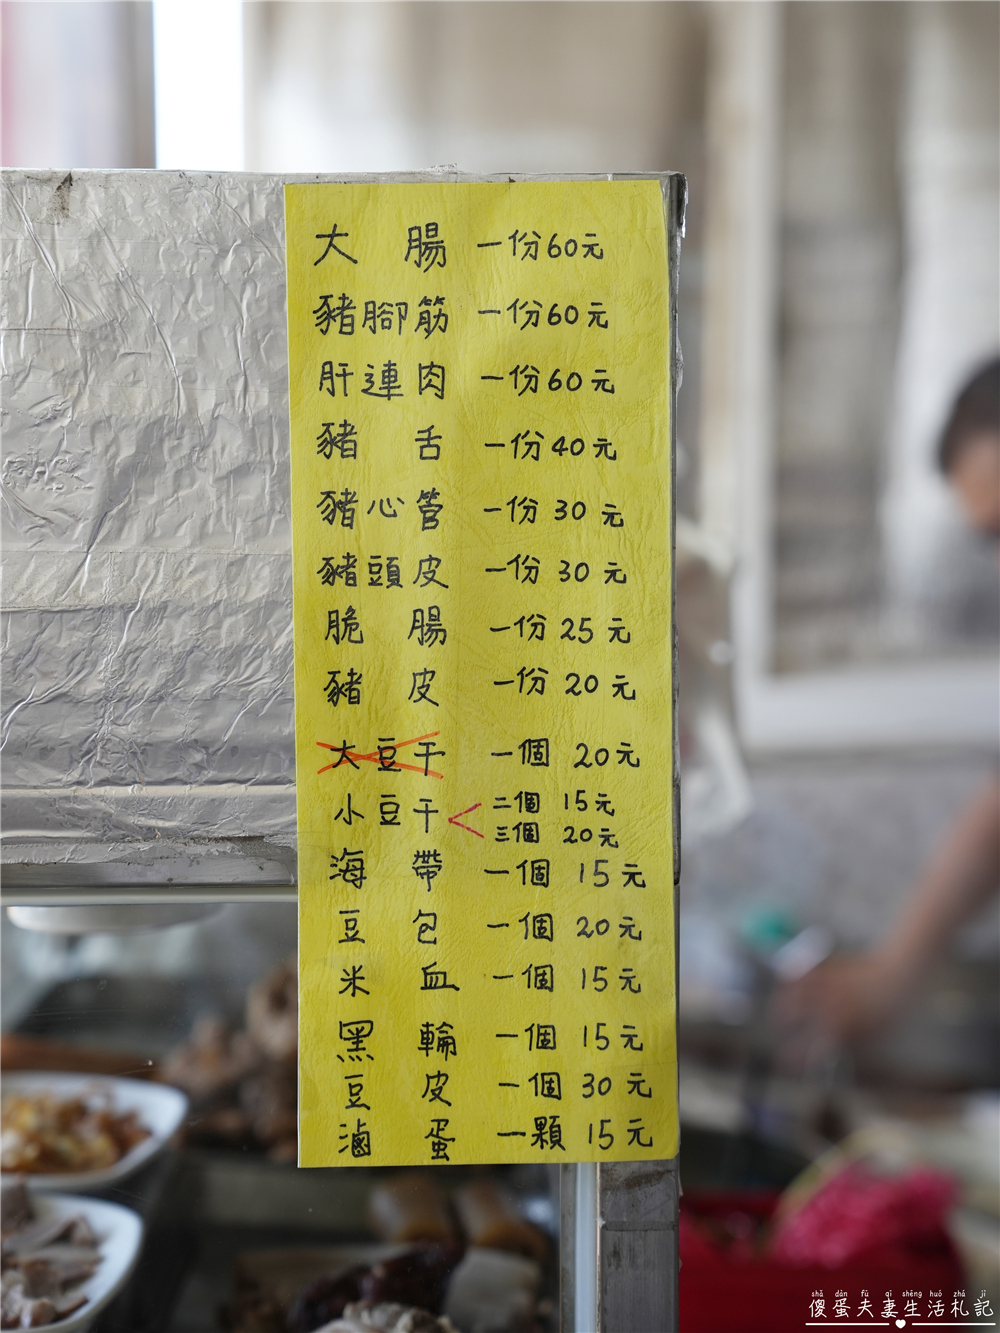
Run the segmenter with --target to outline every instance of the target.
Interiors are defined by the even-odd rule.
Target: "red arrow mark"
[[[456,826],[472,833],[484,839],[484,834],[460,822],[460,817],[470,813],[481,806],[482,802],[477,803],[458,813],[452,816],[448,817],[448,823]]]

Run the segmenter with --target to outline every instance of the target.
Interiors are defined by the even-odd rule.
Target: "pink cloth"
[[[879,1176],[857,1162],[828,1180],[801,1207],[777,1225],[767,1255],[778,1262],[796,1265],[818,1264],[832,1269],[855,1255],[877,1246],[917,1242],[937,1234],[955,1197],[955,1185],[949,1177],[925,1168],[915,1168],[900,1177]]]

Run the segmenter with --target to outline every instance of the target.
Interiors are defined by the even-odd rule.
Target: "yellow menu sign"
[[[677,1145],[672,825],[670,439],[670,320],[666,224],[659,181],[287,185],[286,206],[292,471],[300,947],[300,1161],[303,1166],[650,1159],[673,1156]]]

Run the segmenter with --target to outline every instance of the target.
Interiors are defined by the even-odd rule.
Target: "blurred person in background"
[[[777,1000],[778,1019],[789,1026],[816,1025],[835,1041],[849,1042],[871,1034],[895,1019],[919,986],[928,966],[945,950],[959,928],[979,912],[1000,887],[1000,780],[995,773],[975,794],[937,848],[913,888],[899,916],[882,941],[867,953],[833,958],[784,988]],[[1000,544],[1000,357],[977,372],[956,398],[939,443],[938,464],[955,492],[966,517],[975,529]]]

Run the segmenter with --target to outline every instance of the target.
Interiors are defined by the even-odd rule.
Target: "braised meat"
[[[94,1274],[101,1261],[96,1240],[84,1215],[77,1214],[54,1218],[37,1218],[31,1198],[21,1180],[2,1187],[2,1238],[0,1242],[2,1261],[2,1293],[0,1297],[0,1327],[7,1329],[40,1327],[63,1319],[87,1303],[87,1296],[79,1291],[79,1285]]]

